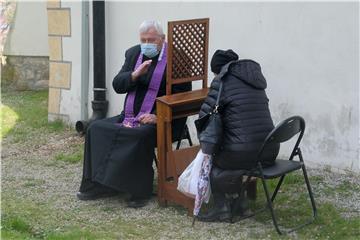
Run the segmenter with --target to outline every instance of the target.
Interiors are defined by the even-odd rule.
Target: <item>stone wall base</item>
[[[17,90],[35,90],[48,89],[49,81],[49,57],[27,56],[13,56],[9,55],[4,57],[6,58],[4,65],[2,63],[1,79],[1,83],[2,87]]]

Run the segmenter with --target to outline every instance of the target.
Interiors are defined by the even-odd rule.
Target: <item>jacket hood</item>
[[[229,70],[229,73],[246,83],[258,89],[266,89],[267,85],[265,78],[262,73],[260,65],[256,62],[251,60],[240,60],[233,64]]]

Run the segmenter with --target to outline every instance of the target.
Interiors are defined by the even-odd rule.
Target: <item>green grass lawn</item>
[[[63,131],[65,127],[62,121],[56,121],[48,123],[47,103],[48,91],[12,91],[10,92],[2,92],[1,116],[2,122],[1,136],[3,137],[10,136],[13,143],[28,141],[28,139],[41,132],[48,133]]]
[[[314,192],[318,210],[318,217],[314,223],[294,233],[283,236],[278,235],[272,225],[269,213],[263,213],[253,218],[232,224],[224,223],[197,223],[191,228],[191,217],[187,216],[186,210],[178,206],[159,207],[155,198],[145,208],[136,210],[127,208],[122,197],[80,203],[75,197],[82,170],[82,141],[71,127],[68,127],[60,121],[47,123],[47,91],[29,92],[3,92],[1,110],[1,138],[3,151],[2,168],[1,239],[168,239],[360,239],[360,215],[345,217],[343,213],[351,210],[334,205],[331,201],[319,201],[319,196],[327,195],[330,199],[335,192],[350,200],[354,191],[360,191],[360,187],[345,181],[335,187],[329,186],[320,192]],[[293,174],[285,178],[285,186],[277,196],[275,208],[281,224],[288,228],[311,217],[311,210],[302,177],[298,174]],[[265,201],[260,182],[258,182],[258,197],[253,206],[258,207]],[[319,184],[327,184],[321,175],[310,176],[311,184],[315,187]],[[273,189],[276,182],[270,182]]]

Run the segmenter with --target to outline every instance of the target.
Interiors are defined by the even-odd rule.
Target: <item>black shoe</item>
[[[77,192],[76,195],[79,200],[84,200],[82,201],[90,200],[94,200],[102,198],[110,197],[114,196],[118,194],[118,192],[110,188],[104,186],[102,187],[97,187],[88,191],[84,192]]]
[[[137,197],[131,197],[127,202],[127,207],[134,208],[140,208],[146,206],[149,200],[149,198]]]

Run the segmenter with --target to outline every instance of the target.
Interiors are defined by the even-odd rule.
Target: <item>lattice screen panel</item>
[[[207,88],[207,71],[208,57],[209,19],[193,19],[195,20],[178,21],[168,22],[168,47],[167,84],[167,94],[171,94],[171,85],[178,83],[180,83],[198,80],[203,80],[203,88]]]

